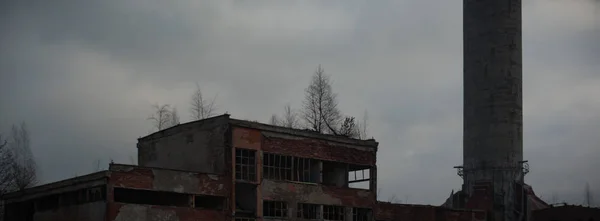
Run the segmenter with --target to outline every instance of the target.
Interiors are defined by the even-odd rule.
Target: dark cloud
[[[462,3],[450,1],[336,1],[318,2],[296,1],[275,2],[211,1],[153,1],[85,2],[65,1],[4,2],[0,19],[0,113],[0,126],[7,129],[11,123],[25,120],[30,126],[33,138],[33,149],[43,172],[42,179],[47,182],[89,172],[95,167],[95,160],[129,162],[129,156],[135,156],[136,138],[147,134],[152,128],[146,120],[152,103],[169,103],[177,107],[184,121],[188,120],[188,99],[197,81],[209,96],[218,95],[218,113],[228,111],[238,118],[266,121],[272,113],[280,112],[285,103],[300,107],[303,90],[317,65],[321,63],[334,82],[333,88],[339,94],[340,106],[346,114],[360,116],[368,109],[371,133],[380,143],[379,157],[381,198],[386,199],[393,195],[410,203],[440,204],[452,189],[459,189],[461,181],[452,167],[462,163]],[[598,70],[598,18],[594,17],[592,1],[531,0],[524,2],[524,52],[525,158],[530,160],[531,172],[526,179],[547,200],[552,194],[579,204],[585,182],[600,192],[600,177],[592,175],[598,167],[600,118],[600,104],[595,98],[600,92]]]

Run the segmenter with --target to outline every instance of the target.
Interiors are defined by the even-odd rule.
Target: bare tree
[[[213,99],[211,100],[205,100],[202,93],[201,89],[198,83],[196,83],[196,89],[192,95],[190,112],[191,112],[192,119],[197,120],[208,118],[214,115],[215,107],[214,108],[215,101],[217,96],[213,97]]]
[[[368,139],[369,134],[368,133],[368,124],[367,122],[368,118],[368,114],[366,110],[365,111],[361,122],[357,122],[357,128],[358,138],[361,139]]]
[[[12,151],[10,150],[6,140],[0,135],[0,197],[4,193],[11,191],[13,184],[14,179],[13,178],[13,167],[14,159]]]
[[[280,121],[277,115],[275,114],[273,114],[270,119],[269,122],[269,124],[278,126],[280,125]]]
[[[269,122],[270,124],[284,127],[293,128],[298,128],[298,115],[297,115],[295,110],[292,109],[290,104],[286,104],[284,107],[283,117],[279,118],[277,115],[273,114]]]
[[[13,152],[14,162],[12,165],[15,189],[22,190],[37,184],[37,168],[32,152],[30,148],[30,135],[29,133],[24,122],[19,126],[13,124],[11,133],[12,142],[8,145],[10,145]]]
[[[175,126],[179,124],[180,124],[180,120],[178,115],[177,110],[178,109],[174,108],[170,111],[170,123],[169,127]]]
[[[590,188],[589,183],[586,183],[586,185],[584,191],[584,195],[585,205],[586,203],[588,207],[592,205],[593,205],[593,197],[592,190]]]
[[[337,129],[336,127],[341,119],[341,115],[337,105],[336,93],[333,93],[329,76],[325,75],[323,70],[320,65],[319,65],[311,80],[309,87],[305,89],[305,99],[303,103],[303,118],[308,128],[321,133],[328,133],[337,134]]]
[[[298,126],[298,118],[296,112],[292,109],[290,104],[287,104],[284,108],[284,112],[282,125],[285,127],[292,128],[297,128]]]
[[[149,117],[146,119],[153,121],[154,126],[158,131],[165,129],[170,126],[170,124],[172,121],[170,106],[170,105],[166,104],[162,105],[156,104],[152,106],[154,110],[154,113]]]
[[[355,138],[359,137],[359,131],[357,126],[355,122],[355,118],[353,117],[346,117],[340,127],[338,134],[344,136]]]

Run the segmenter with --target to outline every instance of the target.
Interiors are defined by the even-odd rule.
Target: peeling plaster
[[[153,170],[154,177],[153,184],[154,189],[166,191],[183,192],[195,192],[195,191],[199,185],[199,180],[194,174],[190,173],[185,173],[177,171],[159,170]]]

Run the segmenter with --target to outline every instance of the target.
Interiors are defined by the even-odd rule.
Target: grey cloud
[[[188,119],[188,99],[197,80],[209,96],[218,95],[218,112],[228,111],[238,118],[266,121],[271,114],[280,112],[285,102],[300,107],[304,88],[317,65],[321,64],[332,77],[334,90],[339,94],[340,106],[346,114],[360,116],[368,108],[371,134],[380,142],[379,158],[381,198],[386,199],[393,194],[412,203],[440,204],[452,189],[459,189],[461,181],[452,167],[462,162],[462,3],[444,0],[422,1],[400,1],[333,1],[321,2],[299,1],[272,2],[214,1],[128,1],[110,2],[48,1],[7,3],[0,18],[0,74],[0,127],[5,128],[16,121],[25,120],[31,127],[35,153],[43,172],[42,179],[48,182],[91,171],[95,160],[127,162],[130,155],[135,156],[135,139],[148,133],[152,128],[145,119],[150,113],[150,104],[160,102],[177,106],[184,121]],[[600,192],[600,179],[593,176],[600,153],[595,134],[600,128],[600,103],[595,101],[600,81],[597,74],[598,33],[588,1],[565,1],[533,0],[524,2],[524,55],[525,157],[530,160],[532,171],[526,178],[544,197],[556,192],[567,200],[578,203],[585,181]]]

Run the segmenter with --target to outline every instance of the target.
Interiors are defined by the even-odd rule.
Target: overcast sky
[[[228,112],[235,118],[267,122],[272,113],[281,113],[285,104],[300,107],[304,89],[319,63],[332,78],[334,91],[339,95],[339,106],[346,115],[360,116],[368,109],[370,133],[380,142],[378,155],[380,198],[385,200],[394,195],[407,203],[442,204],[452,189],[458,190],[462,182],[453,167],[462,163],[462,4],[460,0],[296,1],[208,1],[180,0],[78,1],[54,0],[50,1],[4,1],[0,7],[0,126],[6,134],[11,124],[26,121],[31,131],[33,151],[41,170],[41,181],[49,182],[89,173],[95,168],[94,160],[130,163],[129,156],[136,157],[136,139],[149,133],[153,127],[146,119],[151,113],[151,104],[166,103],[176,106],[184,122],[190,120],[188,109],[191,94],[197,81],[207,96],[217,96],[218,113]],[[524,108],[524,156],[532,169],[525,179],[541,197],[552,202],[552,198],[581,204],[586,181],[596,193],[596,201],[600,201],[600,77],[598,71],[600,60],[600,18],[595,19],[593,0],[527,0],[523,2]]]

